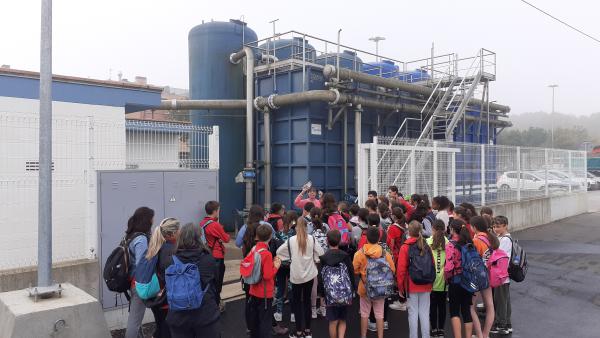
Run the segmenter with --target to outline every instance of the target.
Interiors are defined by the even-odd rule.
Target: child
[[[394,262],[397,263],[400,250],[407,236],[406,222],[404,214],[400,207],[396,207],[392,209],[392,216],[391,216],[393,223],[389,226],[387,234],[387,244],[390,249]],[[406,311],[407,309],[406,302],[406,298],[400,298],[388,306],[393,310]]]
[[[345,201],[340,201],[338,204],[338,212],[347,223],[350,221],[350,217],[349,206],[347,202]]]
[[[275,311],[274,317],[280,330],[282,328],[281,324],[282,320],[285,291],[288,285],[288,280],[290,276],[290,260],[283,260],[281,268],[277,271],[276,282]],[[277,231],[275,236],[278,242],[285,243],[288,239],[296,234],[295,225],[298,218],[296,211],[288,211],[283,218],[281,231]],[[289,292],[288,297],[292,294]],[[293,313],[290,317],[293,318]]]
[[[432,199],[432,209],[437,211],[436,215],[436,219],[441,219],[444,223],[446,228],[448,227],[450,219],[450,215],[448,210],[451,202],[449,200],[446,196],[437,196]]]
[[[444,270],[446,255],[445,248],[448,240],[444,235],[446,227],[442,220],[438,219],[433,223],[433,233],[432,237],[427,239],[427,244],[431,247],[433,255],[436,272],[436,278],[433,285],[431,295],[430,313],[431,337],[443,337],[444,333],[446,314],[446,308],[447,288],[444,276]]]
[[[261,257],[261,261],[262,279],[259,283],[251,285],[249,292],[250,296],[248,309],[251,313],[248,315],[250,330],[250,336],[253,338],[270,338],[272,335],[272,302],[275,276],[281,264],[281,260],[277,257],[273,259],[268,243],[271,238],[272,231],[269,226],[262,224],[256,230],[256,236],[258,241],[255,247],[251,250],[249,254],[254,254],[254,252],[263,249],[259,253]]]
[[[327,238],[327,234],[329,230],[328,225],[323,223],[321,220],[322,214],[322,210],[316,207],[311,210],[310,215],[314,229],[312,234],[315,239],[317,244],[322,248],[324,252],[328,250]],[[325,316],[326,311],[325,306],[324,298],[321,296],[323,295],[322,288],[318,279],[314,279],[313,288],[311,294],[311,310],[312,318],[316,319],[318,314]],[[320,295],[320,308],[321,309],[317,310],[317,299]]]
[[[224,226],[219,223],[220,204],[216,201],[210,201],[205,204],[205,211],[207,215],[200,223],[200,226],[203,230],[206,241],[206,245],[212,253],[214,259],[215,257],[217,273],[215,280],[217,292],[217,299],[219,303],[219,308],[221,312],[225,312],[225,305],[220,296],[222,289],[225,270],[224,255],[225,257],[225,247],[224,243],[229,243],[231,237],[224,230]]]
[[[379,203],[377,207],[379,216],[380,216],[380,226],[384,229],[382,230],[387,231],[388,228],[392,221],[390,217],[390,209],[388,205],[382,202],[380,203]]]
[[[302,215],[301,215],[305,220],[307,224],[307,229],[309,234],[312,234],[314,229],[313,228],[312,220],[310,215],[310,211],[316,206],[311,202],[307,202],[302,209]]]
[[[366,236],[366,231],[368,227],[368,223],[367,220],[369,213],[368,209],[364,208],[360,208],[357,214],[357,225],[353,226],[352,233],[352,237],[354,245],[358,250],[362,249],[358,245],[361,241],[364,232]]]
[[[358,211],[360,210],[360,206],[357,204],[352,204],[349,209],[350,214],[350,218],[349,223],[350,223],[352,227],[354,227],[358,225]]]
[[[444,267],[444,276],[449,285],[448,289],[449,307],[452,328],[454,337],[457,338],[462,338],[461,314],[464,324],[465,338],[472,338],[473,324],[471,315],[472,299],[473,294],[463,288],[460,284],[460,274],[462,273],[461,260],[461,247],[473,243],[469,232],[466,227],[466,224],[461,220],[454,220],[450,221],[449,227],[451,238],[447,244],[445,249],[446,255],[446,261]]]
[[[283,221],[282,220],[283,216],[285,213],[285,209],[282,204],[278,203],[272,203],[271,205],[270,212],[266,217],[266,221],[271,224],[273,229],[277,232],[282,230],[283,226]]]
[[[365,202],[365,206],[368,210],[370,214],[377,214],[377,208],[378,204],[377,199],[373,200],[368,200]]]
[[[377,201],[377,199],[378,195],[376,191],[372,190],[370,191],[368,191],[368,200],[372,200]]]
[[[399,294],[408,298],[409,337],[414,338],[418,337],[419,322],[421,329],[421,338],[430,338],[429,311],[430,313],[430,295],[432,288],[432,284],[415,284],[409,274],[410,256],[411,247],[416,246],[419,250],[419,255],[424,256],[430,249],[422,235],[422,224],[417,221],[411,221],[408,226],[409,237],[401,248],[398,259],[397,278]],[[430,263],[434,265],[433,258]]]
[[[503,285],[494,289],[493,297],[496,317],[495,324],[490,332],[505,335],[512,333],[511,316],[511,311],[510,292],[509,288],[510,284],[510,278],[507,278]],[[504,251],[508,257],[511,257],[512,249],[512,239],[510,234],[508,231],[508,219],[504,216],[498,216],[494,218],[493,226],[495,233],[499,236],[500,245],[499,249]]]
[[[298,208],[302,209],[306,203],[311,202],[317,207],[321,208],[321,204],[318,198],[318,192],[317,188],[313,186],[307,189],[303,188],[303,189],[297,196],[294,202],[294,205]],[[308,191],[308,198],[306,199],[302,199],[305,193],[307,193]]]
[[[348,277],[351,284],[351,290],[355,290],[354,279],[354,271],[350,255],[349,255],[338,247],[341,240],[341,234],[336,228],[327,233],[327,242],[329,246],[329,250],[324,255],[320,257],[321,264],[324,268],[325,266],[334,267],[344,263],[348,272]],[[341,338],[345,337],[347,313],[349,306],[329,306],[332,304],[327,304],[326,317],[329,322],[329,334],[330,338]],[[334,284],[335,286],[339,286],[339,284]]]
[[[367,265],[369,258],[375,259],[385,257],[387,263],[392,271],[395,272],[394,264],[391,255],[385,252],[381,246],[377,244],[380,238],[380,233],[379,228],[370,226],[367,231],[366,237],[368,241],[361,250],[357,251],[353,260],[353,265],[355,273],[361,277],[359,282],[358,293],[360,297],[361,327],[361,338],[366,338],[369,316],[372,308],[375,315],[378,338],[383,338],[384,324],[384,317],[385,299],[368,299],[365,283],[367,276]]]

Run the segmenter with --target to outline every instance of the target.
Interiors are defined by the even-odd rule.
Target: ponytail
[[[458,219],[454,219],[450,222],[449,227],[453,232],[459,236],[457,243],[462,246],[469,243],[473,243],[471,238],[470,233],[466,227],[466,223],[463,221]]]
[[[487,220],[481,216],[475,216],[471,218],[471,223],[474,228],[479,232],[486,234],[492,250],[495,250],[499,248],[499,240],[497,237],[489,228]]]
[[[166,218],[155,228],[149,241],[146,255],[146,259],[149,260],[156,256],[165,242],[166,242],[166,237],[174,237],[180,227],[180,224],[178,220],[174,218]]]
[[[435,230],[433,233],[432,249],[436,249],[443,250],[445,246],[444,233],[445,229],[445,225],[443,221],[438,219],[433,223],[432,227],[434,231]]]
[[[311,223],[312,222],[314,231],[315,230],[323,230],[323,224],[321,219],[322,215],[322,209],[318,208],[319,207],[315,207],[310,210]]]
[[[408,228],[408,232],[411,238],[417,238],[417,247],[419,248],[421,257],[424,253],[424,249],[428,246],[427,245],[424,238],[422,234],[422,230],[423,228],[421,223],[413,220],[409,223]]]

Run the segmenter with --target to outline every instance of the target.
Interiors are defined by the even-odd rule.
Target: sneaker
[[[506,328],[507,331],[512,334],[513,330],[513,329],[511,325],[508,325]]]
[[[309,330],[305,330],[304,334],[304,338],[312,338],[312,332]]]
[[[406,303],[403,303],[399,301],[392,302],[389,306],[390,309],[400,311],[406,311],[407,309]]]
[[[312,319],[316,319],[318,316],[316,307],[312,307],[311,311],[311,315]]]
[[[490,328],[490,333],[494,333],[495,334],[499,333],[499,332],[501,328],[497,325],[493,325],[491,329]]]
[[[484,303],[477,303],[476,306],[476,310],[481,311],[482,311],[486,308],[485,307]]]
[[[290,333],[288,337],[291,338],[302,338],[303,336],[301,335],[299,336],[294,333]]]
[[[508,335],[512,333],[507,329],[509,328],[502,327],[500,328],[499,329],[498,334],[501,335]]]
[[[438,332],[437,337],[444,337],[445,335],[445,331],[442,329],[438,329],[437,332]]]
[[[290,316],[290,321],[291,323],[295,323],[295,315],[292,313]]]
[[[387,321],[385,321],[384,324],[384,330],[388,330],[389,329],[389,325]]]
[[[282,313],[280,312],[275,312],[274,314],[274,318],[276,322],[281,322],[282,320]]]
[[[222,299],[219,304],[219,311],[222,313],[226,312],[225,311],[225,304]]]
[[[325,317],[326,315],[326,308],[325,306],[321,306],[319,312],[321,316]]]
[[[369,320],[368,326],[368,330],[372,332],[377,332],[377,327],[375,322],[370,322]]]
[[[274,326],[272,330],[273,330],[273,335],[284,335],[288,334],[289,330],[286,328],[277,324],[279,325]]]

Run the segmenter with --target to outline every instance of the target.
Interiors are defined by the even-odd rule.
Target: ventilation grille
[[[26,161],[25,166],[25,170],[28,171],[39,171],[39,161]],[[55,169],[54,162],[52,162],[52,166],[51,168],[53,172]]]

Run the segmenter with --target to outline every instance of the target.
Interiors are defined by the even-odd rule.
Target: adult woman
[[[129,314],[125,338],[137,338],[146,308],[144,303],[135,290],[134,275],[136,266],[147,252],[148,246],[148,239],[150,235],[150,231],[153,223],[154,211],[147,207],[139,207],[128,220],[125,238],[127,242],[130,256],[129,267],[129,275],[132,281],[130,305],[129,310]]]
[[[292,338],[302,337],[307,338],[312,338],[311,325],[311,293],[314,279],[318,274],[316,263],[317,258],[325,253],[323,250],[316,242],[315,238],[307,233],[307,225],[305,219],[301,217],[297,219],[296,230],[296,234],[287,240],[277,251],[277,256],[283,261],[290,260],[290,281],[292,285],[292,306],[295,317],[296,325],[296,333],[289,336]]]
[[[181,230],[180,236],[177,241],[177,250],[174,256],[184,264],[195,264],[199,271],[202,288],[208,288],[202,301],[202,305],[197,309],[191,310],[169,311],[166,320],[170,328],[172,338],[215,338],[220,337],[220,333],[218,325],[220,314],[216,288],[215,284],[216,272],[216,262],[208,248],[202,243],[201,228],[191,223],[187,223]]]

